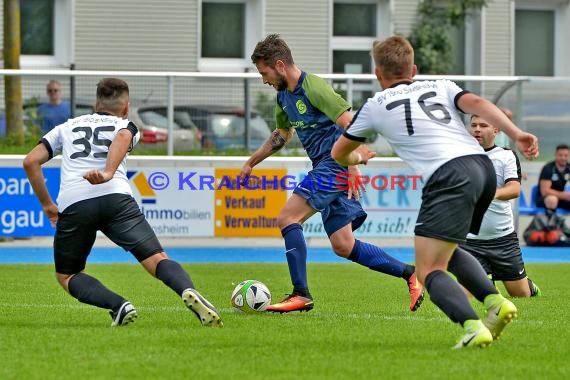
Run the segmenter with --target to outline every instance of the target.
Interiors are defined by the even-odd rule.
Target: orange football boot
[[[412,312],[416,311],[420,306],[423,301],[424,297],[424,290],[422,284],[417,280],[417,276],[414,272],[408,281],[408,286],[411,299],[410,308]]]
[[[314,301],[310,298],[299,295],[290,294],[284,299],[277,304],[269,305],[266,309],[267,311],[274,312],[284,313],[296,311],[310,311],[314,306]]]

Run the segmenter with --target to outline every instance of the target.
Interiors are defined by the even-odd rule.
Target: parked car
[[[140,107],[131,107],[129,111],[129,119],[139,128],[141,135],[140,143],[151,146],[154,148],[161,148],[166,146],[168,138],[168,120],[165,113],[164,115],[155,110],[163,106],[142,106]],[[192,122],[181,124],[175,119],[173,126],[174,137],[173,146],[175,151],[195,151],[201,149],[202,133]]]
[[[174,119],[178,124],[183,125],[195,124],[202,133],[202,148],[221,151],[235,149],[243,149],[246,147],[245,136],[245,111],[238,107],[219,105],[176,105],[174,108]],[[271,132],[266,122],[257,112],[252,111],[250,119],[248,142],[247,146],[251,150],[256,149],[268,139],[271,134]],[[165,117],[167,113],[167,107],[151,107],[155,112]]]

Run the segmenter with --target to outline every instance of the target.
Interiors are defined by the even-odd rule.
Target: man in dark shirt
[[[570,182],[570,163],[568,162],[570,154],[569,146],[565,144],[561,144],[556,147],[555,160],[546,164],[542,169],[539,177],[539,181],[538,185],[539,189],[537,204],[540,207],[545,207],[548,215],[553,214],[557,208],[561,208],[570,211],[570,191],[565,191],[566,184]]]

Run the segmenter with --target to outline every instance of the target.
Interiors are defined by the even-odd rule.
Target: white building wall
[[[392,0],[393,20],[393,33],[400,34],[406,36],[410,35],[416,22],[417,16],[418,6],[421,0]]]
[[[484,34],[484,49],[485,61],[481,75],[512,75],[514,70],[514,64],[512,60],[514,59],[513,45],[511,42],[511,34],[514,30],[514,22],[513,15],[511,11],[511,5],[509,0],[496,0],[488,3],[485,9],[485,24],[482,31]]]
[[[184,71],[195,71],[197,66],[197,39],[198,27],[197,1],[176,0],[125,0],[121,1],[109,0],[76,0],[75,62],[78,69],[117,70]]]
[[[329,40],[331,32],[330,25],[332,21],[332,0],[313,0],[309,1],[299,0],[277,1],[268,0],[266,4],[266,34],[279,33],[288,44],[292,51],[295,62],[299,67],[308,72],[319,73],[329,72],[331,57]]]

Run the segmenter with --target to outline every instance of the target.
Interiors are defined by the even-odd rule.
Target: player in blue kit
[[[415,267],[398,261],[377,246],[355,239],[353,231],[359,228],[367,217],[358,200],[360,189],[352,187],[347,189],[346,180],[340,183],[338,175],[347,172],[355,176],[361,174],[357,166],[344,167],[338,164],[331,158],[330,152],[334,143],[351,121],[350,105],[323,79],[303,71],[295,65],[289,47],[279,35],[273,33],[257,44],[251,57],[264,82],[277,90],[277,103],[275,109],[276,127],[271,136],[245,163],[240,174],[241,178],[249,176],[256,165],[282,148],[296,131],[312,163],[312,169],[305,180],[298,185],[277,218],[277,223],[285,241],[286,255],[293,287],[292,293],[279,303],[269,306],[266,310],[276,312],[307,311],[313,308],[313,298],[309,291],[306,266],[307,250],[302,224],[317,211],[321,213],[323,224],[333,249],[336,254],[376,271],[407,280],[411,299],[410,310],[415,311],[423,301],[423,288],[416,279]]]

